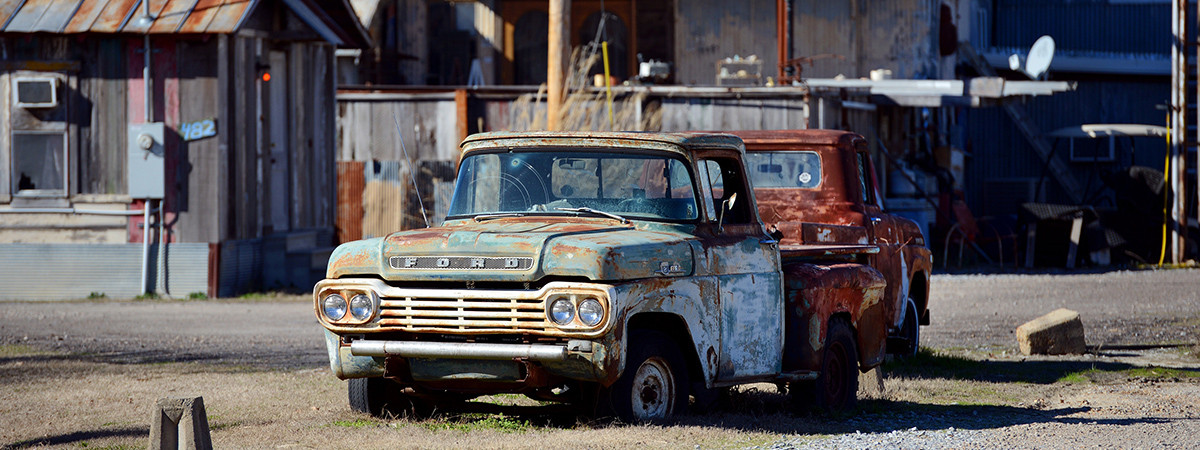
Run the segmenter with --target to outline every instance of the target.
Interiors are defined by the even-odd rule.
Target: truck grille
[[[381,298],[379,326],[386,328],[404,329],[409,331],[464,330],[483,332],[541,331],[546,329],[548,324],[545,316],[543,299],[503,299],[403,297],[399,298]]]

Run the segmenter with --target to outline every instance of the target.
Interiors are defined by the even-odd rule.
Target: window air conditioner
[[[46,77],[18,77],[13,79],[14,104],[18,107],[27,108],[54,108],[58,106],[57,91],[57,79]]]

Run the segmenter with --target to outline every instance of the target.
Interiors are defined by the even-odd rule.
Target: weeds
[[[101,292],[93,291],[91,292],[90,292],[87,298],[92,300],[99,299],[103,299],[107,297],[105,293]]]
[[[203,300],[208,299],[207,293],[198,291],[194,292],[188,294],[186,298],[190,300]]]
[[[358,429],[378,426],[380,424],[371,420],[361,419],[357,419],[355,420],[338,420],[333,422],[333,426]]]
[[[424,423],[420,425],[431,431],[454,431],[467,432],[481,430],[490,430],[508,433],[516,433],[530,431],[535,427],[527,420],[521,420],[502,414],[497,415],[475,414],[468,414],[435,422]]]

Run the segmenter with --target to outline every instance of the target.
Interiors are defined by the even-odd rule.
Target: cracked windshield
[[[658,155],[610,152],[531,152],[480,154],[469,157],[462,162],[450,212],[450,216],[475,216],[495,214],[574,214],[576,208],[587,208],[612,214],[656,220],[692,220],[697,218],[697,208],[690,175],[684,161]]]

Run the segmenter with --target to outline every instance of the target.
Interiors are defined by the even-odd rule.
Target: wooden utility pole
[[[547,109],[547,129],[553,131],[560,129],[561,109],[565,94],[565,81],[567,70],[569,44],[568,42],[569,32],[570,0],[549,0],[549,11],[547,75],[548,94]]]

